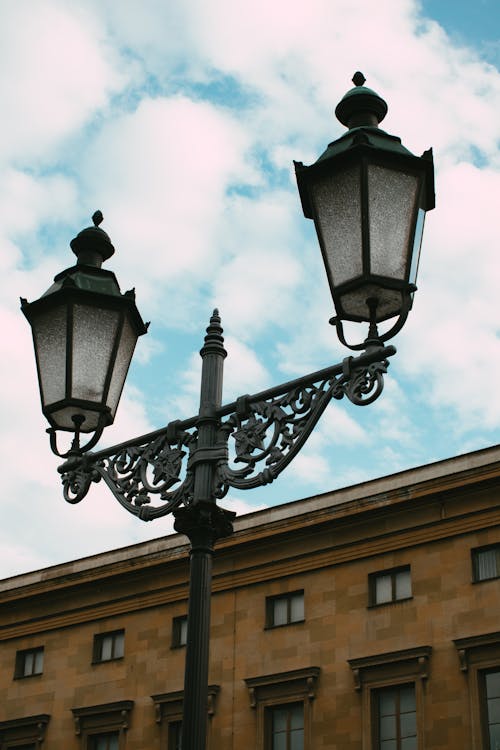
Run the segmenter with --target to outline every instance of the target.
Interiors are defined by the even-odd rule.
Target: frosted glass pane
[[[415,283],[417,277],[419,262],[425,219],[425,211],[419,207],[417,215],[417,220],[413,248],[409,278],[409,283]]]
[[[124,323],[114,367],[108,395],[107,402],[113,416],[114,417],[134,350],[137,339],[137,336],[126,317]]]
[[[494,725],[489,728],[490,745],[489,750],[500,750],[500,725]]]
[[[411,229],[418,192],[419,182],[416,176],[370,164],[368,168],[368,193],[371,266],[371,273],[397,279],[405,279]]]
[[[99,412],[92,412],[88,410],[69,406],[60,409],[52,413],[52,417],[60,428],[74,431],[75,425],[72,419],[73,415],[78,414],[84,416],[85,420],[81,429],[82,432],[90,432],[96,429],[99,417]]]
[[[412,737],[402,738],[401,743],[401,750],[417,750],[417,737],[416,736]]]
[[[291,622],[295,622],[300,621],[304,619],[304,597],[302,593],[296,594],[291,597],[291,611],[290,616]]]
[[[412,593],[411,584],[411,576],[409,570],[403,570],[405,571],[400,571],[395,574],[396,599],[402,599],[406,598],[411,597]]]
[[[402,297],[399,291],[391,289],[386,289],[374,284],[366,284],[359,290],[342,295],[341,299],[343,308],[347,315],[358,317],[367,321],[370,321],[370,312],[366,303],[366,300],[371,297],[377,298],[378,302],[376,313],[377,321],[383,320],[396,315],[400,312],[402,305]]]
[[[273,736],[272,750],[287,750],[286,744],[287,742],[287,738],[285,733],[281,733]]]
[[[273,625],[282,625],[288,623],[287,608],[287,601],[284,597],[279,599],[276,599],[273,603]]]
[[[415,700],[415,690],[413,685],[400,689],[400,711],[403,713],[414,712],[416,707]]]
[[[397,745],[397,740],[394,740],[390,740],[381,741],[380,744],[380,749],[383,750],[398,750]]]
[[[101,402],[108,366],[115,340],[119,316],[119,312],[114,310],[96,309],[82,305],[74,305],[73,339],[73,372],[72,397],[97,402]]]
[[[34,662],[34,656],[33,652],[25,653],[24,662],[24,676],[28,676],[33,674]]]
[[[114,658],[118,658],[123,657],[124,653],[124,633],[119,633],[114,636],[114,649],[113,654]]]
[[[500,698],[493,698],[487,701],[488,711],[488,717],[489,723],[500,723]]]
[[[409,713],[401,714],[400,721],[401,737],[411,737],[416,736],[416,716],[415,712]]]
[[[35,346],[37,353],[41,380],[42,402],[44,407],[65,398],[66,364],[66,342],[67,338],[66,319],[66,307],[62,306],[39,315],[32,321]]]
[[[375,593],[375,599],[376,603],[383,603],[388,602],[392,600],[392,590],[391,575],[384,575],[382,576],[377,576],[375,583],[376,588]]]
[[[312,198],[316,211],[317,220],[331,276],[336,286],[362,274],[361,198],[360,193],[360,168],[356,167],[345,171],[318,179],[312,187]]]

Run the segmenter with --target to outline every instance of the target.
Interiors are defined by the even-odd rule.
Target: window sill
[[[119,657],[115,657],[108,659],[102,660],[93,660],[90,664],[95,665],[106,664],[114,662],[119,662],[124,660],[124,659],[123,655]]]
[[[367,609],[376,609],[381,607],[385,607],[402,603],[410,601],[414,598],[413,596],[403,597],[405,598],[396,599],[386,602],[375,603],[367,605]]]
[[[305,619],[300,619],[302,620],[296,620],[291,622],[275,625],[266,625],[263,630],[274,630],[279,629],[284,627],[288,627],[305,623]]]

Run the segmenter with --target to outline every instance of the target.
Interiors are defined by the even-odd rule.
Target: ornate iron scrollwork
[[[94,454],[73,455],[59,468],[62,478],[65,500],[75,504],[85,497],[92,482],[103,480],[123,507],[142,520],[150,520],[167,514],[183,505],[189,507],[193,501],[193,478],[196,465],[200,463],[213,464],[212,496],[215,500],[223,498],[230,488],[249,489],[270,483],[284,470],[303,446],[330,401],[346,397],[356,405],[370,404],[381,394],[388,365],[387,357],[395,352],[394,347],[371,346],[359,357],[348,357],[342,363],[252,396],[242,396],[235,403],[220,407],[215,413],[218,426],[214,444],[202,447],[198,445],[197,416],[183,422],[174,422],[157,432]],[[161,504],[152,505],[152,498],[157,498]]]
[[[77,503],[85,497],[92,482],[97,482],[102,478],[123,507],[143,520],[151,520],[169,513],[181,504],[189,505],[192,491],[192,473],[187,462],[188,452],[196,442],[196,433],[182,431],[173,438],[168,429],[150,442],[139,439],[136,443],[131,443],[94,454],[87,454],[80,458],[70,459],[58,469],[62,476],[65,499],[71,503]],[[151,506],[151,497],[157,497],[162,503],[158,506]],[[178,487],[171,489],[180,482],[183,470],[185,474],[184,479]]]

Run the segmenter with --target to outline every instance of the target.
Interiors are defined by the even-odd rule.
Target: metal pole
[[[219,422],[217,411],[221,404],[223,377],[223,363],[227,353],[223,345],[222,329],[218,311],[214,310],[200,354],[202,358],[202,368],[197,446],[192,458],[194,465],[194,482],[193,501],[191,506],[174,511],[176,531],[187,535],[191,543],[190,558],[190,578],[183,714],[183,750],[206,750],[210,615],[213,552],[216,540],[232,533],[232,519],[235,514],[220,508],[216,505],[215,490],[215,472],[218,462],[223,456],[217,443]]]

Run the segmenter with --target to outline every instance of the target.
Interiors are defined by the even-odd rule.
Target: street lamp
[[[106,233],[99,228],[102,213],[93,214],[94,226],[83,230],[71,243],[78,263],[56,276],[53,286],[36,302],[22,301],[22,309],[32,327],[43,412],[48,420],[52,451],[67,460],[59,467],[66,501],[80,503],[93,483],[102,479],[122,506],[145,522],[172,513],[175,529],[190,540],[190,580],[183,719],[183,750],[205,750],[212,564],[215,541],[231,534],[234,514],[216,504],[231,488],[252,489],[272,482],[298,454],[331,399],[346,397],[357,406],[371,403],[383,392],[383,377],[395,348],[383,344],[402,328],[412,304],[425,212],[434,207],[433,164],[430,150],[418,159],[403,147],[399,139],[377,129],[388,108],[383,99],[366,87],[361,73],[354,74],[354,86],[336,107],[337,118],[349,129],[310,167],[295,163],[298,185],[305,216],[314,220],[336,311],[335,323],[340,340],[361,355],[293,380],[222,406],[223,363],[226,356],[219,311],[213,310],[203,345],[199,413],[190,418],[174,421],[156,431],[97,452],[90,452],[113,419],[137,338],[147,331],[130,292],[121,295],[115,276],[100,265],[115,251]],[[347,344],[342,327],[345,320],[369,324],[368,335],[362,343]],[[57,431],[73,433],[71,449],[61,454],[57,444]],[[393,320],[385,334],[378,331],[378,323]],[[92,434],[83,446],[80,436]]]

